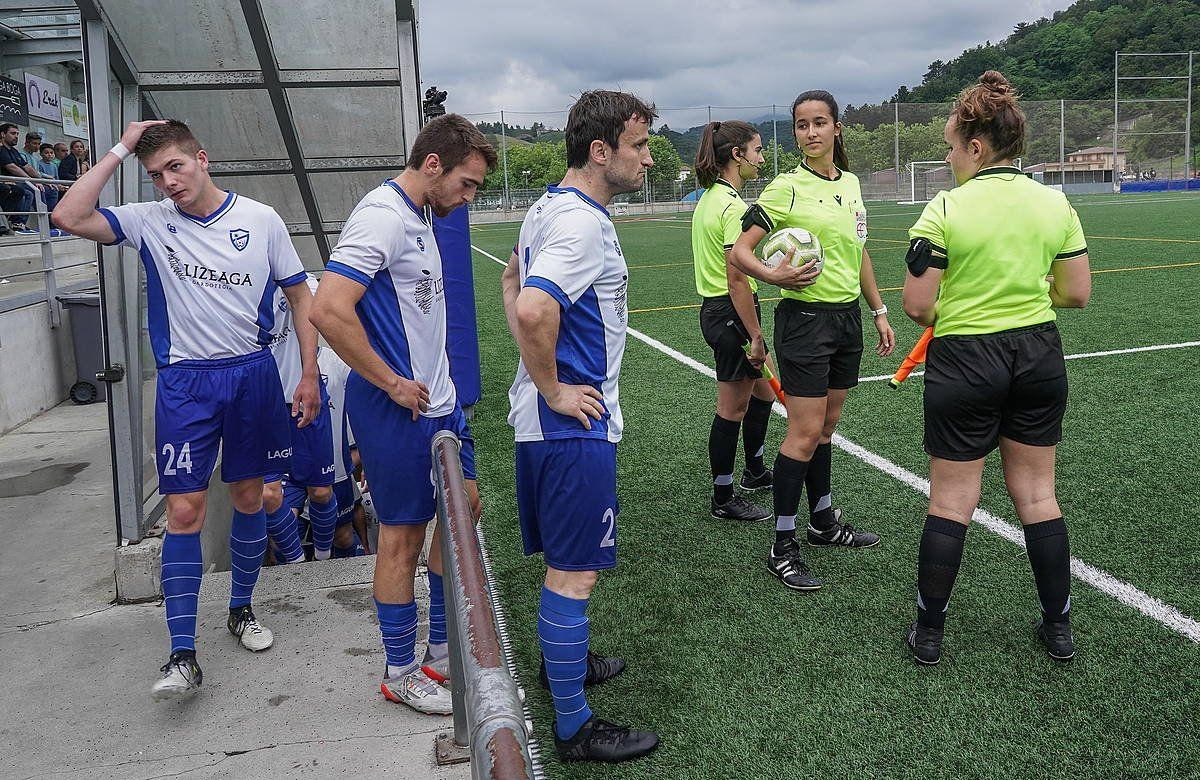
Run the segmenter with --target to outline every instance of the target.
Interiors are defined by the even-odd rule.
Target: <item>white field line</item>
[[[1196,643],[1200,643],[1200,624],[1174,607],[1107,573],[1077,558],[1071,557],[1071,570],[1074,577],[1158,622]],[[835,433],[832,444],[928,497],[930,488],[927,480]],[[1024,532],[1018,527],[979,507],[973,515],[973,520],[994,533],[1024,549]],[[714,370],[665,344],[633,328],[628,328],[629,335],[703,375],[715,380]],[[506,262],[472,244],[474,250],[503,266]],[[773,408],[776,414],[786,417],[786,409],[776,401]]]
[[[1074,354],[1065,356],[1066,360],[1100,357],[1175,349],[1195,347],[1200,347],[1200,340],[1180,343],[1155,345],[1095,352]],[[892,378],[892,374],[867,377],[860,377],[859,383],[886,381]],[[925,371],[914,371],[909,377],[924,376]]]

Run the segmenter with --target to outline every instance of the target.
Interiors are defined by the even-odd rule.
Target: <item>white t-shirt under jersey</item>
[[[538,287],[552,296],[561,306],[556,355],[559,381],[566,384],[587,384],[602,392],[607,413],[587,431],[577,419],[551,411],[521,361],[509,393],[511,409],[508,419],[518,442],[573,438],[600,438],[616,443],[622,438],[623,421],[619,403],[618,381],[626,339],[628,271],[614,227],[606,209],[576,189],[553,187],[526,213],[515,250],[519,259],[521,287]]]
[[[145,269],[150,339],[158,368],[182,361],[204,361],[236,357],[260,351],[269,344],[276,311],[275,290],[303,282],[306,274],[281,218],[271,207],[230,192],[220,209],[203,218],[184,213],[170,200],[130,204],[100,209],[117,237],[113,244],[124,242],[138,251]]]
[[[290,303],[282,289],[276,291],[275,302],[275,322],[271,332],[270,348],[278,368],[283,389],[285,404],[291,404],[303,372],[301,347],[294,326],[294,320]],[[317,280],[309,274],[306,280],[310,291],[315,294],[317,287]]]
[[[390,180],[365,195],[346,221],[326,269],[362,284],[366,289],[356,308],[372,347],[398,375],[425,383],[431,397],[425,417],[440,417],[451,413],[457,404],[446,351],[446,313],[442,264],[431,223],[426,213],[416,207],[400,187]]]

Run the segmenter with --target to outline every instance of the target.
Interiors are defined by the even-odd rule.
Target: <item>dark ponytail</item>
[[[819,101],[826,104],[835,123],[839,121],[839,107],[832,94],[824,90],[810,90],[800,94],[795,100],[792,107],[793,125],[795,121],[795,111],[802,103],[810,101]],[[833,160],[836,167],[840,170],[849,170],[850,165],[848,159],[842,134],[840,132],[835,138],[834,145]]]
[[[748,123],[738,120],[723,121],[710,122],[704,127],[695,159],[694,170],[701,187],[710,188],[720,176],[722,170],[732,159],[732,149],[739,148],[745,150],[750,141],[759,134],[758,130]]]

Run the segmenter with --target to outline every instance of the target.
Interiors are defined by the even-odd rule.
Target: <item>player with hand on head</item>
[[[756,281],[729,262],[728,256],[741,233],[741,218],[747,208],[739,193],[747,179],[756,177],[764,160],[760,135],[751,124],[737,120],[709,123],[703,130],[694,168],[704,191],[693,212],[691,235],[697,293],[703,298],[700,313],[701,332],[714,353],[717,381],[717,407],[707,442],[713,483],[711,513],[714,518],[746,521],[769,520],[771,513],[734,493],[733,474],[740,428],[743,439],[746,465],[741,477],[742,489],[759,490],[772,485],[772,472],[764,465],[763,448],[775,394],[761,372],[768,355],[762,336]]]
[[[243,647],[257,652],[271,646],[274,636],[256,617],[250,602],[267,545],[266,516],[263,506],[263,477],[287,464],[290,430],[280,379],[269,349],[276,288],[282,288],[294,315],[303,360],[315,359],[316,332],[308,322],[311,299],[301,263],[282,219],[268,206],[220,189],[209,178],[209,158],[185,123],[171,120],[130,123],[118,144],[66,192],[54,212],[55,221],[72,234],[106,244],[124,243],[136,249],[145,270],[150,338],[158,370],[155,413],[156,462],[160,492],[166,495],[167,532],[162,547],[162,583],[172,652],[151,692],[159,699],[194,691],[203,679],[195,654],[197,600],[203,567],[200,534],[205,518],[208,483],[221,448],[223,481],[229,484],[234,511],[231,529],[232,584],[227,627]],[[129,154],[136,155],[164,200],[95,209],[102,188]],[[312,422],[320,407],[315,367],[306,363],[292,399],[302,427]]]
[[[1067,398],[1067,379],[1061,339],[1055,325],[1055,307],[1084,307],[1090,295],[1091,280],[1085,239],[1078,217],[1064,195],[1025,176],[1013,163],[1023,150],[1025,121],[1015,90],[999,72],[989,71],[959,95],[943,133],[957,187],[937,194],[911,229],[903,298],[905,311],[916,323],[935,329],[927,350],[924,383],[924,446],[930,457],[930,503],[918,553],[917,618],[905,636],[917,662],[931,666],[940,660],[946,611],[960,563],[968,524],[977,505],[985,457],[999,446],[1007,488],[1021,521],[1043,615],[1035,631],[1053,659],[1068,660],[1075,654],[1070,619],[1070,552],[1066,526],[1055,493],[1055,460]]]
[[[429,121],[416,138],[405,171],[366,194],[349,216],[321,280],[314,305],[313,321],[339,356],[353,369],[346,386],[346,404],[380,524],[373,592],[387,663],[380,690],[387,699],[429,714],[451,714],[451,693],[431,678],[414,657],[418,619],[414,593],[414,578],[428,523],[436,514],[431,443],[436,432],[449,429],[462,441],[461,457],[468,494],[477,518],[479,511],[473,439],[451,380],[446,349],[446,313],[442,265],[432,226],[432,214],[444,217],[471,201],[498,157],[477,127],[460,115],[448,114]],[[442,595],[440,528],[434,531],[428,573],[432,614]],[[442,626],[431,621],[426,668],[446,656],[445,631],[443,610]]]
[[[864,343],[858,297],[866,298],[878,334],[877,355],[886,356],[894,350],[895,338],[878,290],[867,249],[866,209],[856,176],[849,172],[837,103],[830,93],[816,89],[797,96],[792,108],[794,135],[803,157],[796,170],[776,176],[744,217],[742,233],[731,252],[731,261],[746,273],[770,281],[753,249],[767,235],[784,228],[802,228],[815,235],[824,251],[823,268],[814,274],[815,259],[793,270],[806,272],[796,284],[786,284],[775,312],[775,354],[788,412],[788,428],[774,465],[775,542],[768,557],[768,569],[788,588],[805,591],[820,589],[821,583],[805,565],[796,536],[796,517],[802,493],[807,492],[809,513],[806,535],[809,545],[860,548],[876,545],[880,537],[842,522],[840,510],[832,507],[832,438],[849,390],[856,385]],[[789,268],[787,261],[772,271]]]
[[[616,725],[592,715],[583,686],[605,681],[625,668],[620,658],[605,658],[591,651],[587,605],[600,571],[616,566],[617,518],[616,449],[624,431],[618,385],[627,329],[628,271],[607,205],[615,194],[640,190],[653,160],[649,150],[649,124],[656,115],[653,108],[631,94],[598,90],[583,93],[569,112],[566,130],[568,172],[559,186],[551,186],[525,215],[514,252],[501,278],[506,318],[522,357],[509,395],[511,410],[508,421],[515,429],[517,502],[526,555],[543,552],[547,571],[541,592],[537,628],[543,655],[542,682],[552,693],[556,718],[553,728],[556,751],[563,760],[622,761],[645,755],[659,744],[655,734]]]

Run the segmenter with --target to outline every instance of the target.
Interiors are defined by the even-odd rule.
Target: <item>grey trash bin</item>
[[[79,405],[106,399],[106,385],[96,379],[96,374],[104,369],[100,297],[99,290],[86,290],[56,297],[66,308],[70,314],[75,361],[78,381],[70,388],[70,398]]]

